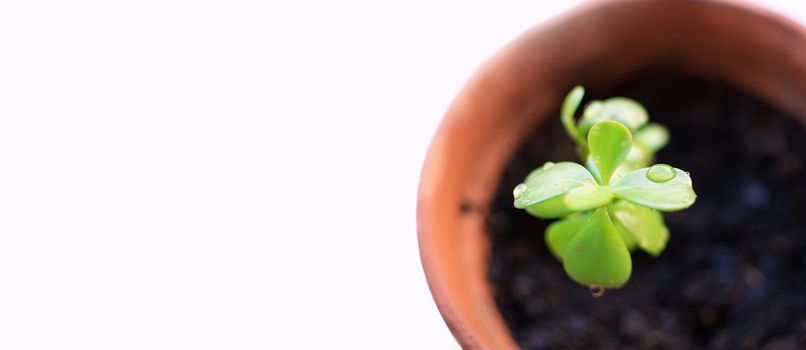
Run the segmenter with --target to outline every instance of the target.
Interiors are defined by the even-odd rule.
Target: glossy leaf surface
[[[602,208],[596,210],[582,226],[567,245],[563,257],[564,270],[576,282],[586,286],[597,285],[609,288],[616,288],[622,286],[629,278],[631,274],[632,264],[629,252],[627,248],[610,220],[606,209]]]
[[[632,141],[632,137],[630,131],[623,124],[612,121],[603,121],[593,126],[588,135],[588,148],[592,159],[601,178],[600,184],[606,185],[613,173],[626,158],[630,152]]]
[[[564,194],[533,204],[524,209],[530,214],[537,217],[546,219],[557,218],[561,218],[571,214],[575,211],[566,205],[564,198]]]
[[[627,201],[620,200],[613,203],[610,207],[611,211],[611,215],[617,228],[623,230],[633,238],[635,242],[641,249],[654,256],[658,256],[665,248],[669,238],[669,233],[668,229],[665,225],[661,214],[657,211],[653,209],[631,203]]]
[[[608,204],[613,199],[614,194],[610,188],[606,186],[590,185],[582,185],[571,190],[564,195],[564,202],[566,207],[575,211],[585,211],[597,208]]]
[[[692,205],[696,199],[689,174],[679,169],[670,167],[666,165],[656,165],[652,167],[639,169],[626,173],[614,181],[610,186],[617,196],[637,204],[663,211],[673,211],[685,209]],[[650,179],[655,173],[658,166],[667,167],[671,170],[669,176],[663,177],[656,177],[656,180]],[[667,177],[666,181],[657,181]]]
[[[548,162],[541,167],[531,172],[526,178],[524,183],[518,185],[513,191],[514,201],[514,207],[522,209],[539,203],[561,195],[576,187],[588,184],[595,184],[595,180],[588,170],[581,165],[571,162],[566,162],[554,163]]]
[[[557,221],[547,227],[545,237],[546,243],[553,256],[561,262],[563,259],[563,255],[568,244],[574,236],[588,219],[590,215],[588,214],[583,214]]]

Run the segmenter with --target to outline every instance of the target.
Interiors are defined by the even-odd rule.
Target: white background
[[[578,1],[491,2],[484,4],[421,1],[387,4],[348,1],[288,2],[197,1],[65,2],[11,1],[0,4],[0,349],[457,349],[433,303],[420,266],[415,231],[415,204],[418,175],[430,138],[451,99],[478,65],[518,33]],[[806,5],[799,1],[762,1],[796,18],[806,19]]]

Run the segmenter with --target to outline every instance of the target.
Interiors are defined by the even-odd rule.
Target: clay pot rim
[[[576,6],[533,26],[517,36],[476,69],[454,98],[443,116],[428,148],[426,157],[420,174],[416,214],[418,242],[421,261],[428,285],[438,309],[450,330],[461,346],[466,349],[481,349],[482,343],[466,324],[461,313],[444,287],[443,276],[437,274],[437,259],[426,237],[434,233],[428,231],[424,223],[431,220],[432,207],[424,189],[432,186],[433,181],[446,165],[439,162],[432,155],[447,147],[449,131],[456,128],[461,122],[457,119],[456,111],[460,102],[465,99],[474,86],[492,67],[507,63],[509,52],[524,44],[531,37],[556,23],[565,21],[591,11],[595,11],[616,4],[629,2],[632,0],[599,0],[585,2]],[[791,18],[775,12],[756,4],[739,0],[704,0],[703,3],[748,13],[765,21],[777,23],[781,27],[796,33],[806,34],[802,26]],[[657,2],[674,0],[647,0]]]

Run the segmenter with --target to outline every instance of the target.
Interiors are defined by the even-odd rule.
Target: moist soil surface
[[[489,278],[494,287],[497,304],[516,341],[526,349],[806,349],[806,129],[800,121],[743,92],[723,83],[665,74],[648,74],[609,91],[595,91],[584,99],[624,96],[638,100],[649,110],[651,120],[669,127],[672,141],[658,154],[657,161],[690,171],[698,200],[690,209],[664,215],[672,236],[665,251],[658,259],[639,251],[633,254],[633,276],[622,289],[607,290],[601,298],[593,298],[588,289],[569,280],[560,263],[551,256],[544,242],[544,230],[550,221],[539,219],[513,207],[512,190],[530,171],[548,161],[576,160],[572,144],[554,115],[547,117],[507,164],[495,197],[488,210],[487,225],[492,244]]]

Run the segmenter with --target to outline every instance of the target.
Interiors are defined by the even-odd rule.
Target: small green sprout
[[[572,162],[548,162],[533,171],[513,190],[514,206],[540,218],[556,218],[561,219],[548,226],[544,237],[551,253],[560,261],[569,277],[576,282],[589,287],[593,296],[598,297],[608,288],[619,288],[628,281],[632,270],[631,252],[640,249],[656,257],[664,250],[669,238],[669,232],[659,211],[676,211],[690,207],[696,199],[689,173],[665,164],[651,165],[655,153],[667,144],[669,137],[668,129],[656,123],[648,123],[648,113],[638,102],[621,97],[589,102],[578,123],[573,118],[584,96],[584,89],[578,86],[571,90],[563,103],[561,120],[566,131],[575,142],[581,159],[585,160],[585,166]]]

